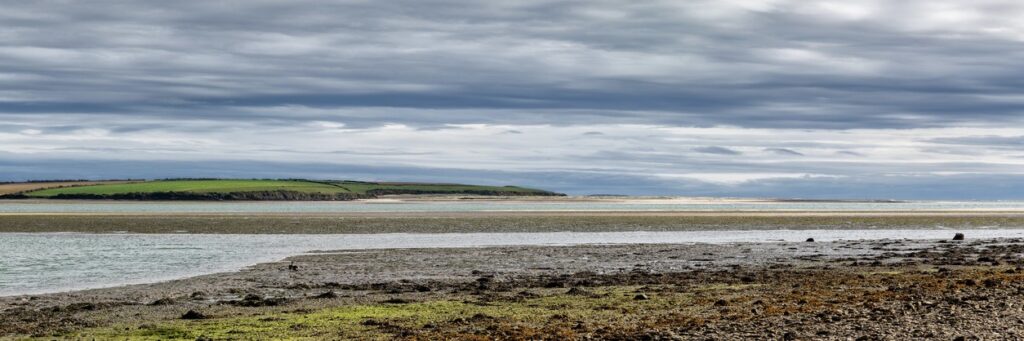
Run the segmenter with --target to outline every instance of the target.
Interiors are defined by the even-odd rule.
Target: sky
[[[28,1],[0,0],[0,180],[200,177],[295,178],[450,182],[531,186],[575,194],[624,194],[799,198],[983,200],[1024,198],[1024,20],[1024,3],[1018,1],[610,0],[550,1],[519,0],[271,1]]]

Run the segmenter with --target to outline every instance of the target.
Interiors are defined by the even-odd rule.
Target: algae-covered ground
[[[570,338],[582,336],[577,321],[584,321],[593,325],[637,328],[643,325],[642,321],[668,311],[681,312],[694,305],[694,295],[687,293],[670,293],[648,296],[647,300],[635,300],[638,291],[643,291],[637,286],[613,286],[590,290],[578,289],[570,293],[563,289],[541,289],[496,295],[483,300],[471,295],[418,302],[395,299],[390,302],[368,305],[356,305],[322,309],[311,312],[291,312],[260,314],[253,316],[174,321],[156,325],[118,325],[63,335],[69,337],[108,339],[167,340],[174,339],[193,340],[201,338],[222,339],[243,338],[266,339],[392,339],[398,336],[428,339],[472,336],[469,330],[485,323],[493,334],[504,333],[520,338]]]

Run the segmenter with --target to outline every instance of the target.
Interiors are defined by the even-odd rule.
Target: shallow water
[[[952,230],[791,230],[642,232],[585,232],[424,234],[295,235],[200,235],[178,234],[88,234],[66,233],[0,233],[0,296],[44,293],[152,282],[226,271],[233,271],[252,264],[281,260],[288,256],[316,250],[403,248],[475,247],[507,245],[557,245],[647,243],[716,243],[802,241],[810,236],[819,241],[867,239],[944,239],[952,237]],[[1006,230],[964,230],[971,238],[1024,237],[1024,229]]]
[[[350,202],[128,202],[101,201],[91,202],[69,201],[28,201],[9,200],[0,202],[0,213],[96,213],[100,212],[123,213],[278,213],[301,212],[329,213],[334,212],[475,212],[498,211],[762,211],[914,211],[945,210],[1024,210],[1024,202],[914,202],[880,203],[864,202],[860,203],[844,202],[758,202],[682,203],[646,202],[641,200],[625,202],[369,202],[362,201]]]

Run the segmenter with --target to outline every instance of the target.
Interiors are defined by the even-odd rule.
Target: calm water
[[[137,213],[184,212],[207,213],[230,212],[234,213],[339,212],[434,212],[513,211],[712,211],[721,210],[740,211],[763,210],[838,211],[909,211],[932,210],[1024,210],[1024,202],[925,202],[869,203],[802,202],[780,203],[710,203],[692,204],[645,202],[639,201],[618,203],[614,202],[540,202],[536,203],[494,202],[113,202],[107,201],[83,202],[0,201],[0,213],[83,213],[96,212]]]
[[[394,234],[342,235],[240,235],[25,233],[0,233],[0,296],[42,293],[150,282],[239,269],[247,265],[279,260],[288,256],[316,250],[400,248],[472,247],[505,245],[555,245],[645,243],[724,243],[778,241],[801,241],[811,236],[820,241],[863,239],[938,239],[951,237],[951,230],[764,230],[756,231],[613,232],[591,233],[556,232],[549,233]],[[1008,230],[965,230],[971,238],[1024,237],[1024,229]]]

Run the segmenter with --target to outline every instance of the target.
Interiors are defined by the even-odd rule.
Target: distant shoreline
[[[119,180],[97,181],[41,181],[18,183],[0,183],[0,198],[11,199],[111,200],[157,201],[349,201],[361,199],[371,199],[389,195],[430,195],[435,194],[493,196],[566,196],[561,193],[516,186],[490,186],[442,183],[392,182],[371,182],[343,180],[268,179],[165,179],[141,181]]]

